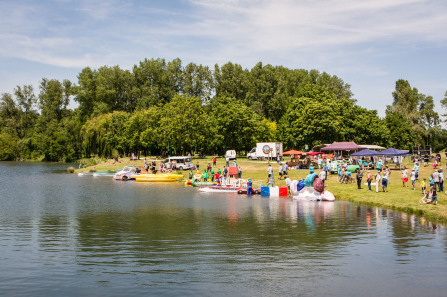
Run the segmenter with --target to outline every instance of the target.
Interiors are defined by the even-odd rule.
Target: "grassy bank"
[[[387,193],[379,192],[375,193],[375,186],[372,187],[374,191],[368,191],[366,185],[362,185],[363,189],[359,190],[355,183],[349,184],[338,184],[336,175],[329,176],[327,184],[327,189],[333,193],[338,200],[344,200],[366,205],[376,206],[405,212],[422,216],[429,220],[445,223],[447,223],[447,196],[443,193],[438,193],[438,205],[422,204],[418,202],[422,196],[421,191],[420,182],[416,180],[416,190],[412,190],[411,181],[408,182],[408,188],[402,187],[401,174],[399,170],[394,169],[394,165],[391,165],[392,172]],[[237,160],[242,169],[242,178],[246,179],[251,178],[257,188],[260,184],[267,185],[267,173],[268,163],[261,161],[251,161],[241,158]],[[122,168],[127,165],[143,165],[143,159],[132,161],[128,159],[121,159],[119,163],[112,160],[94,166],[97,171],[113,170]],[[310,172],[307,170],[295,170],[293,169],[289,171],[289,178],[298,180],[304,178]],[[428,185],[428,177],[433,171],[430,165],[426,167],[421,166],[419,177],[420,180],[425,177]],[[275,183],[280,186],[285,185],[284,180],[278,180],[278,169],[279,165],[275,162],[271,162],[274,171]],[[212,157],[208,157],[204,159],[193,159],[194,165],[199,162],[201,170],[205,169],[207,164],[212,162]],[[217,158],[217,167],[222,169],[226,161],[222,158]],[[76,172],[86,172],[93,168],[93,166],[76,170]],[[184,176],[187,177],[189,171],[183,171]],[[366,173],[365,171],[363,182],[366,182]],[[147,160],[153,160],[149,156]]]

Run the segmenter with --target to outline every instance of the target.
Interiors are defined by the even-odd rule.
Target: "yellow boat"
[[[137,182],[173,182],[183,178],[183,175],[179,174],[167,173],[169,174],[142,174],[134,177]]]

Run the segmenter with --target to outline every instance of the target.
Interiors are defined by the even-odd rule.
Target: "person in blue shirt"
[[[382,163],[380,159],[379,159],[376,164],[377,170],[381,171],[382,167]]]
[[[252,180],[250,179],[248,179],[247,190],[247,195],[251,195],[252,193]]]
[[[413,169],[415,170],[416,178],[416,180],[418,180],[419,172],[419,167],[417,162],[415,162]]]

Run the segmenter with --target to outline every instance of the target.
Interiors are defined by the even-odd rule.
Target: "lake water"
[[[0,296],[9,296],[282,296],[445,296],[447,291],[447,234],[445,226],[433,224],[421,218],[379,208],[362,206],[346,202],[299,202],[284,198],[268,199],[263,197],[221,193],[201,193],[180,183],[157,184],[114,181],[110,178],[79,177],[64,171],[69,165],[33,163],[3,163],[0,169]]]

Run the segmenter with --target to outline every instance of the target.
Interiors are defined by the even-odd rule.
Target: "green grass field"
[[[388,192],[375,193],[375,186],[372,186],[373,191],[368,191],[366,184],[366,171],[364,174],[362,185],[363,189],[359,190],[356,183],[348,184],[341,184],[337,182],[337,175],[329,175],[326,189],[333,193],[338,200],[344,200],[366,205],[379,206],[384,208],[396,210],[418,215],[430,220],[447,223],[447,195],[444,193],[438,193],[438,205],[422,204],[418,202],[422,196],[421,191],[420,182],[416,180],[416,190],[413,190],[409,180],[407,188],[402,187],[401,174],[400,170],[394,168],[394,164],[388,165],[391,169],[390,182],[388,186]],[[267,175],[268,161],[251,161],[244,158],[240,158],[236,161],[242,169],[242,178],[247,179],[252,178],[255,187],[267,184]],[[119,169],[127,165],[138,165],[142,166],[144,158],[139,160],[131,161],[125,158],[118,163],[110,161],[96,165],[94,170],[99,171]],[[289,172],[289,176],[292,180],[305,178],[310,171],[306,169],[301,170],[291,169]],[[433,171],[432,166],[420,166],[419,180],[426,178],[428,187],[428,177]],[[269,163],[272,165],[275,178],[275,185],[283,186],[285,184],[284,180],[279,180],[278,170],[279,165],[275,160]],[[203,159],[193,158],[194,165],[199,162],[201,170],[205,169],[208,163],[212,163],[212,156]],[[222,169],[225,164],[224,158],[219,157],[217,160],[217,168]],[[89,167],[76,170],[76,172],[86,172],[94,167]],[[180,172],[187,178],[188,170]],[[406,158],[403,163],[408,167],[408,161]],[[151,156],[146,159],[152,160]]]

